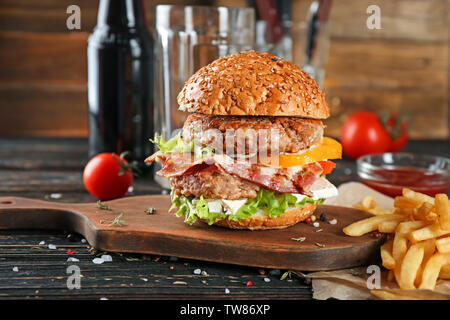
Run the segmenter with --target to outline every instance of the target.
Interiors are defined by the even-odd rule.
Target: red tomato
[[[408,128],[407,122],[400,117],[393,113],[387,121],[385,126],[389,133],[391,137],[391,142],[389,147],[387,151],[392,152],[397,152],[402,150],[406,145],[409,139]]]
[[[101,153],[92,158],[85,167],[83,175],[84,184],[89,193],[100,200],[111,200],[122,196],[126,194],[133,181],[133,173],[129,170],[125,170],[120,176],[121,165],[119,165],[118,161],[127,166],[128,164],[126,160],[120,158],[117,154],[109,153]]]
[[[387,151],[390,145],[391,140],[389,135],[378,118],[378,116],[370,112],[356,112],[346,120],[342,128],[341,135],[341,141],[344,152],[348,157],[355,159],[367,154],[382,153]]]
[[[321,166],[323,170],[322,174],[326,174],[324,175],[331,173],[336,166],[336,164],[334,162],[330,161],[319,161],[319,163]]]

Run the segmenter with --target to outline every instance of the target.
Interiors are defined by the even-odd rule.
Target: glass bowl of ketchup
[[[407,188],[432,196],[438,193],[447,193],[450,186],[450,159],[443,157],[410,153],[384,153],[364,156],[357,159],[357,172],[359,176],[366,185],[388,196],[394,197],[402,194],[402,189]]]

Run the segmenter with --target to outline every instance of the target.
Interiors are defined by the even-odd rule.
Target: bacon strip
[[[225,155],[215,155],[205,158],[195,159],[192,154],[188,153],[184,154],[179,154],[166,158],[161,154],[156,153],[147,159],[146,162],[160,160],[163,164],[162,169],[156,174],[167,178],[190,174],[207,167],[212,166],[229,174],[235,175],[242,179],[281,193],[305,193],[305,186],[312,184],[322,172],[321,166],[316,163],[304,166],[301,175],[292,174],[286,169],[273,167],[269,167],[242,161],[237,161]]]

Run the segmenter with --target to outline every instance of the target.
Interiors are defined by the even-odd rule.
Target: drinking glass
[[[155,131],[160,133],[167,139],[175,130],[182,127],[187,114],[178,110],[177,96],[190,76],[194,74],[197,70],[213,61],[219,57],[252,49],[254,44],[254,8],[238,8],[198,6],[158,5],[156,9],[155,48]]]
[[[156,9],[155,30],[155,109],[155,131],[167,139],[174,135],[177,130],[181,128],[188,114],[178,110],[177,96],[190,76],[194,74],[198,69],[223,56],[253,49],[254,45],[254,32],[255,16],[253,8],[239,8],[199,6],[158,5]],[[167,180],[155,176],[155,180],[159,182],[162,186],[168,188]]]

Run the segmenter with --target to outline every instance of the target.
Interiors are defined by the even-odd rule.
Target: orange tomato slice
[[[324,137],[321,145],[314,147],[307,151],[299,154],[280,154],[278,161],[278,166],[284,168],[296,166],[300,166],[315,162],[320,161],[327,159],[340,159],[342,156],[342,148],[341,144],[337,141],[333,139],[328,137]],[[271,165],[270,158],[267,158],[260,162],[266,165]]]

